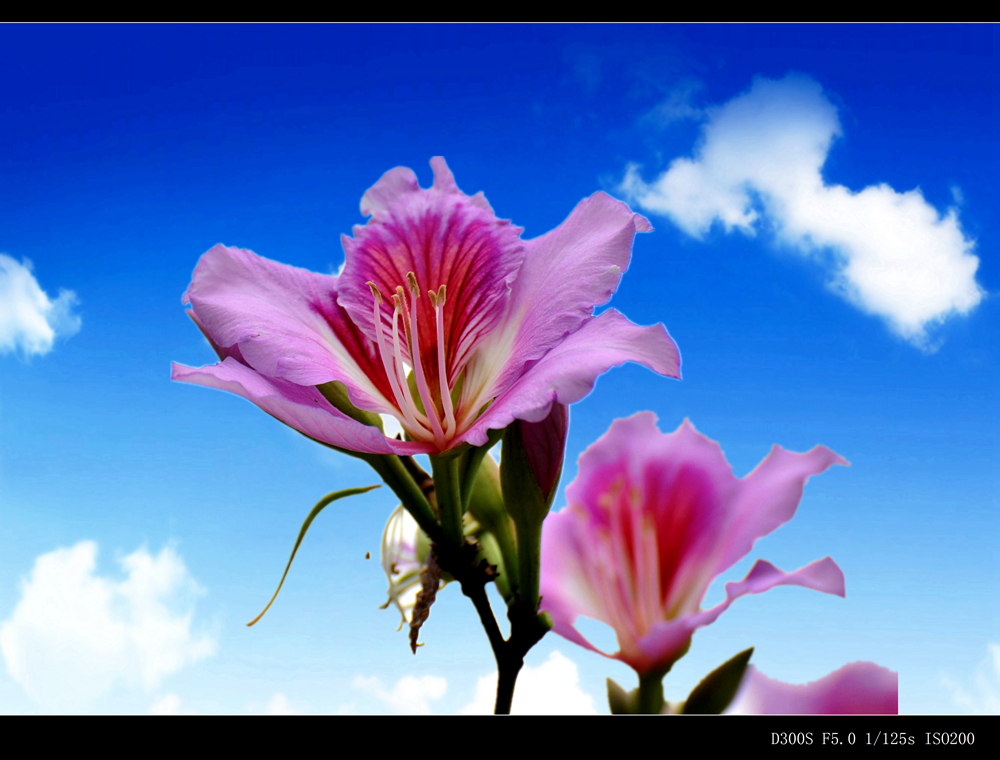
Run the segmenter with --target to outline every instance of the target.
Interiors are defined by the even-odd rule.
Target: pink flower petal
[[[376,454],[409,454],[426,452],[429,447],[423,444],[389,439],[375,427],[364,425],[348,417],[332,406],[315,387],[300,386],[277,378],[268,378],[231,357],[219,364],[195,368],[172,363],[171,379],[227,391],[246,398],[272,416],[309,437],[326,444],[347,450]]]
[[[540,581],[541,609],[549,612],[557,626],[571,627],[578,616],[582,615],[610,623],[595,585],[590,582],[590,569],[593,559],[586,523],[571,506],[557,513],[550,513],[543,523],[542,546],[542,573]]]
[[[711,609],[690,614],[654,625],[649,634],[638,640],[638,653],[623,651],[618,657],[640,672],[669,664],[680,652],[696,629],[711,624],[738,598],[747,594],[761,593],[780,585],[796,585],[844,597],[844,580],[843,573],[833,560],[828,557],[812,563],[791,573],[784,572],[765,560],[758,560],[743,581],[726,583],[726,600]]]
[[[551,403],[571,404],[589,393],[599,375],[612,367],[632,360],[662,375],[680,377],[680,358],[676,346],[662,325],[637,327],[612,308],[598,317],[587,320],[578,331],[567,336],[498,397],[461,439],[478,446],[486,442],[488,429],[503,429],[515,419],[539,421],[549,414]]]
[[[418,181],[414,172],[406,167],[396,167],[384,173],[382,177],[370,188],[363,195],[360,202],[360,211],[363,216],[386,214],[391,206],[412,194],[416,194],[420,192]]]
[[[847,461],[827,448],[820,445],[803,454],[793,453],[775,445],[768,457],[740,482],[740,488],[734,504],[728,538],[728,548],[718,571],[722,572],[748,554],[757,539],[770,533],[793,517],[803,494],[804,486],[809,477],[819,474],[835,464],[848,465]]]
[[[410,169],[393,168],[362,196],[361,210],[372,218],[344,241],[346,260],[342,276],[322,275],[268,261],[248,251],[217,246],[201,257],[184,300],[192,305],[192,314],[221,358],[233,357],[271,381],[287,381],[305,389],[333,381],[344,383],[351,402],[362,410],[396,416],[410,437],[440,453],[466,442],[484,444],[488,429],[502,429],[515,419],[534,424],[550,416],[553,403],[566,405],[587,394],[599,373],[631,359],[671,377],[679,375],[679,355],[663,327],[638,328],[613,311],[593,319],[593,307],[609,299],[629,258],[634,232],[651,229],[645,220],[601,192],[583,201],[556,231],[523,245],[519,229],[496,217],[482,194],[466,196],[441,157],[433,158],[434,186],[423,190]],[[526,246],[533,252],[532,262],[524,265]]]
[[[372,344],[357,329],[337,302],[337,278],[270,261],[246,250],[217,245],[201,257],[185,297],[203,329],[219,347],[238,346],[244,361],[264,376],[286,380],[301,386],[312,386],[336,380],[346,384],[352,402],[360,408],[381,413],[392,412],[391,388]]]
[[[821,679],[803,685],[787,684],[764,676],[752,664],[748,668],[739,692],[727,712],[742,714],[898,714],[898,673],[870,662],[856,662],[844,666]]]
[[[620,647],[617,657],[641,673],[661,669],[681,655],[695,629],[712,623],[740,596],[762,592],[779,585],[795,585],[844,596],[843,571],[828,557],[788,574],[761,559],[742,581],[726,584],[726,600],[708,610],[699,609],[708,587],[721,570],[733,545],[741,545],[755,531],[772,530],[794,514],[806,478],[841,460],[822,446],[803,456],[776,449],[752,475],[737,481],[718,444],[701,435],[687,419],[674,433],[665,435],[657,430],[655,414],[646,411],[618,421],[580,457],[580,475],[566,490],[569,507],[548,517],[543,526],[541,587],[543,608],[553,616],[555,631],[579,643],[580,634],[571,628],[579,614],[604,621],[615,629]]]
[[[726,583],[727,600],[718,608],[724,609],[733,601],[743,595],[761,593],[779,585],[796,585],[843,597],[845,596],[845,584],[843,572],[829,556],[790,573],[786,573],[765,560],[757,560],[743,581]]]
[[[542,236],[525,242],[524,262],[513,285],[508,312],[517,331],[508,363],[497,378],[497,388],[501,389],[521,374],[526,363],[538,359],[592,316],[594,308],[609,300],[629,262],[634,234],[652,230],[646,218],[631,212],[627,205],[599,192],[580,202],[560,226]],[[504,333],[493,338],[498,343],[506,343],[510,338]]]
[[[375,213],[366,225],[354,227],[354,239],[343,237],[346,259],[338,301],[371,340],[376,340],[372,293],[367,283],[373,282],[383,297],[380,312],[383,332],[391,342],[394,307],[392,297],[401,286],[407,305],[412,297],[407,273],[414,272],[419,294],[416,320],[422,366],[430,389],[438,396],[438,339],[435,310],[428,292],[446,288],[443,316],[444,351],[448,386],[452,386],[476,347],[496,327],[501,318],[524,255],[519,229],[498,218],[458,190],[442,158],[433,162],[437,178],[432,189],[421,190],[409,169],[394,169],[367,192],[361,208]],[[407,347],[401,351],[404,359],[413,364]],[[408,306],[404,315],[409,322]]]

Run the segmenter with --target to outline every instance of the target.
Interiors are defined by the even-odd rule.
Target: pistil
[[[457,426],[446,372],[444,335],[443,328],[444,317],[443,310],[446,294],[446,287],[443,283],[436,294],[432,289],[427,293],[435,312],[437,343],[438,375],[440,391],[446,424],[446,433],[449,437],[453,435]]]

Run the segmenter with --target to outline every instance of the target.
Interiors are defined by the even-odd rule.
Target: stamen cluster
[[[434,309],[437,341],[437,373],[439,384],[437,400],[432,393],[421,361],[417,302],[420,292],[415,273],[411,271],[406,274],[410,299],[400,284],[391,298],[394,306],[391,329],[391,352],[389,348],[382,315],[383,296],[374,281],[367,282],[373,296],[374,321],[379,352],[394,395],[396,404],[402,416],[401,423],[409,435],[418,440],[432,442],[440,447],[455,434],[457,426],[445,358],[444,323],[443,309],[446,299],[446,287],[443,283],[437,291],[428,290],[427,295]],[[420,402],[419,407],[411,392],[407,367],[404,361],[399,332],[400,321],[403,326],[403,339],[412,363],[412,370]]]

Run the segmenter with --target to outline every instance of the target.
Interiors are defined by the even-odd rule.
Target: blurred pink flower
[[[616,630],[620,651],[614,655],[641,673],[664,669],[684,653],[694,629],[712,623],[736,598],[780,585],[797,585],[844,596],[844,581],[841,570],[829,556],[788,574],[760,559],[742,581],[726,584],[726,600],[705,611],[699,607],[712,580],[748,554],[756,541],[793,517],[808,478],[846,460],[821,445],[801,455],[777,447],[744,479],[735,478],[718,444],[701,435],[687,420],[672,434],[660,434],[652,411],[614,422],[608,432],[584,452],[579,461],[579,475],[566,491],[568,506],[559,513],[550,514],[543,525],[541,582],[542,608],[551,614],[556,632],[590,650],[598,651],[573,625],[579,615],[601,620]]]
[[[520,229],[496,217],[482,193],[469,197],[459,190],[443,158],[433,158],[434,184],[422,190],[413,171],[401,167],[390,170],[362,196],[361,211],[372,218],[343,239],[346,261],[341,276],[324,275],[270,261],[245,250],[216,245],[201,258],[183,300],[223,361],[199,369],[173,364],[173,379],[219,388],[244,396],[283,422],[324,443],[361,453],[438,453],[465,442],[482,446],[490,429],[503,429],[515,419],[537,422],[547,418],[553,403],[569,404],[588,394],[600,372],[632,360],[666,376],[679,375],[679,355],[664,326],[637,327],[612,308],[594,318],[593,308],[609,301],[629,260],[634,233],[652,229],[646,219],[601,191],[582,201],[558,228],[533,240],[521,240]],[[339,381],[355,408],[397,418],[411,440],[397,441],[339,411],[315,387]]]
[[[736,714],[898,714],[898,673],[870,662],[856,662],[844,666],[821,679],[804,685],[788,684],[765,677],[751,665],[747,670],[739,691],[726,712]]]

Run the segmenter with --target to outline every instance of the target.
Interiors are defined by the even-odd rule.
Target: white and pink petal
[[[337,302],[337,278],[274,262],[246,250],[217,245],[201,257],[184,298],[185,303],[189,303],[202,329],[220,347],[238,346],[243,360],[263,375],[288,381],[301,386],[313,386],[333,381],[344,382],[355,406],[374,412],[388,413],[394,410],[389,384],[371,343],[357,329]]]
[[[612,367],[633,361],[667,377],[680,377],[680,357],[676,346],[662,325],[647,327],[635,326],[613,308],[598,317],[587,320],[579,330],[567,336],[532,366],[511,386],[504,391],[459,439],[478,446],[486,443],[488,429],[503,429],[515,419],[539,421],[548,416],[552,402],[570,404],[579,400],[591,391],[598,376]]]
[[[845,459],[823,446],[817,446],[805,453],[794,453],[775,445],[769,455],[748,475],[741,480],[730,508],[730,521],[725,539],[726,549],[716,573],[721,573],[748,554],[758,539],[772,532],[793,517],[801,500],[806,482],[809,478],[823,472],[835,464],[848,466]]]
[[[333,407],[315,387],[301,386],[279,378],[267,377],[230,356],[220,363],[199,368],[194,368],[173,363],[171,375],[173,380],[224,390],[247,399],[278,420],[309,437],[322,443],[342,449],[373,454],[410,454],[427,452],[428,446],[419,443],[395,440],[386,437],[378,428],[359,423]]]
[[[898,714],[898,673],[870,662],[853,662],[816,681],[800,685],[785,683],[766,677],[753,666],[749,666],[737,694],[727,712],[735,714]]]

